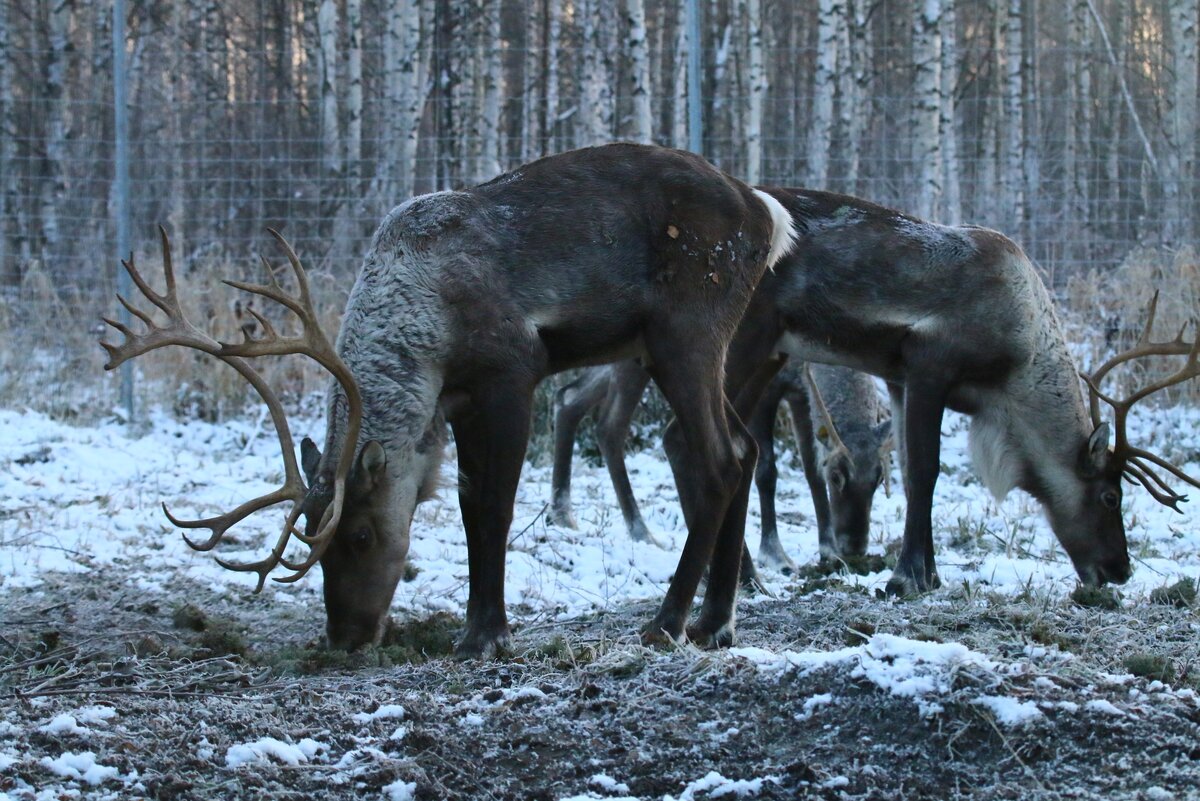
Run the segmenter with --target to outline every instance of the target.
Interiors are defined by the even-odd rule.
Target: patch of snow
[[[734,796],[741,798],[757,796],[762,790],[765,783],[778,784],[778,779],[774,777],[767,777],[748,780],[732,780],[726,778],[716,771],[711,771],[705,776],[686,785],[683,792],[677,799],[669,794],[663,796],[663,801],[692,801],[698,792],[707,792],[710,798],[716,798],[728,796]]]
[[[485,721],[483,717],[476,713],[469,713],[462,718],[462,725],[476,727],[484,725]]]
[[[383,787],[382,790],[384,797],[388,801],[411,801],[415,798],[416,786],[416,782],[406,782],[402,780],[397,780]]]
[[[1123,717],[1128,715],[1123,711],[1108,701],[1103,699],[1094,699],[1086,702],[1084,706],[1087,711]]]
[[[1018,726],[1046,717],[1034,701],[1023,701],[1009,696],[985,695],[975,699],[974,703],[988,708],[993,714],[998,722],[1006,726]]]
[[[400,720],[404,719],[406,713],[403,706],[395,704],[386,704],[381,706],[373,712],[367,713],[365,712],[353,714],[352,719],[359,724],[366,724],[377,720],[386,719],[395,719]]]
[[[65,752],[55,760],[45,756],[38,762],[41,766],[60,776],[94,785],[98,785],[108,781],[122,779],[119,772],[115,767],[105,766],[97,763],[95,753],[90,751],[76,753]]]
[[[1,752],[0,753],[0,771],[3,771],[20,761],[19,757]]]
[[[609,793],[614,793],[629,794],[630,790],[627,784],[616,780],[604,773],[599,773],[589,778],[588,783],[596,786]]]
[[[307,762],[320,752],[328,750],[328,746],[306,737],[296,744],[286,743],[272,737],[264,737],[252,743],[234,745],[227,750],[225,760],[226,768],[236,768],[246,764],[266,761],[273,759],[281,763],[294,766],[303,762]]]

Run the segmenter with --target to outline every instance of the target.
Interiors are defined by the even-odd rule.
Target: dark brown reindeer
[[[869,377],[843,367],[814,365],[815,379],[808,379],[805,363],[789,363],[774,377],[746,423],[760,451],[754,474],[762,512],[759,564],[787,570],[796,568],[779,541],[775,511],[776,471],[774,445],[774,423],[780,403],[787,399],[795,425],[798,447],[813,500],[823,558],[863,555],[866,549],[870,509],[875,491],[883,478],[885,447],[890,431],[890,421],[882,421],[876,389]],[[597,438],[631,539],[656,543],[641,514],[624,463],[624,451],[631,419],[650,377],[634,360],[586,369],[581,376],[558,391],[555,398],[555,444],[550,521],[572,528],[577,527],[571,504],[571,465],[576,434],[583,417],[594,409],[597,419]],[[754,319],[744,318],[742,326],[754,326]],[[752,567],[743,554],[743,571]]]
[[[767,376],[787,357],[841,364],[881,377],[888,383],[893,405],[893,426],[904,475],[907,506],[902,549],[887,591],[905,597],[937,587],[930,515],[940,463],[940,426],[946,407],[972,416],[969,452],[986,486],[998,497],[1019,486],[1042,502],[1052,528],[1084,583],[1125,582],[1131,573],[1121,508],[1121,477],[1141,482],[1157,500],[1175,508],[1180,499],[1153,470],[1152,464],[1197,487],[1199,482],[1165,460],[1128,445],[1124,424],[1129,407],[1153,392],[1199,375],[1200,333],[1195,341],[1150,342],[1146,333],[1138,347],[1103,366],[1089,381],[1095,386],[1115,364],[1145,355],[1187,355],[1185,368],[1119,402],[1095,393],[1115,406],[1116,448],[1109,450],[1110,426],[1102,422],[1094,399],[1091,419],[1049,295],[1031,263],[1018,246],[998,232],[970,226],[950,227],[933,224],[851,197],[806,190],[769,189],[791,212],[799,237],[795,251],[764,278],[745,316],[756,324],[742,326],[729,351],[727,387],[745,386],[734,403],[740,414],[754,404]]]
[[[299,260],[278,234],[299,285],[298,295],[288,295],[277,285],[231,284],[275,301],[300,317],[303,336],[283,336],[255,311],[264,334],[238,343],[220,343],[195,330],[179,308],[165,232],[162,236],[167,294],[154,292],[130,264],[126,265],[142,293],[170,319],[164,326],[121,299],[148,329],[141,333],[111,322],[126,338],[120,345],[107,345],[110,369],[139,354],[171,344],[195,348],[227,362],[251,382],[269,406],[282,447],[286,477],[282,488],[211,520],[172,521],[185,528],[207,528],[212,536],[192,547],[213,549],[231,526],[252,512],[283,501],[293,502],[281,534],[268,557],[254,564],[221,564],[258,573],[259,588],[276,564],[293,571],[281,581],[295,581],[319,561],[323,569],[329,643],[346,649],[378,641],[406,557],[414,508],[431,491],[442,455],[446,419],[454,430],[459,462],[459,496],[468,545],[469,596],[460,656],[485,656],[509,644],[503,587],[507,536],[528,436],[533,389],[545,376],[570,367],[641,358],[677,415],[664,437],[690,532],[676,572],[656,617],[643,629],[647,638],[682,637],[701,573],[712,564],[700,617],[687,631],[697,642],[721,644],[733,639],[733,612],[754,443],[722,394],[721,377],[727,344],[763,271],[790,248],[791,220],[778,201],[720,173],[695,155],[650,146],[610,145],[546,157],[470,190],[419,196],[394,209],[381,223],[350,295],[335,348],[321,335]],[[324,452],[304,441],[301,460],[311,486],[301,479],[281,405],[245,358],[294,353],[310,355],[333,373]],[[292,536],[311,549],[305,558],[292,561],[284,551]]]

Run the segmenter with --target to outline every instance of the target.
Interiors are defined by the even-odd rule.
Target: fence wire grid
[[[843,191],[939,221],[976,223],[999,229],[1022,243],[1057,291],[1084,274],[1105,275],[1136,258],[1196,272],[1197,196],[1197,0],[698,0],[700,42],[688,41],[687,0],[128,0],[123,26],[127,67],[133,247],[143,264],[157,264],[155,224],[171,232],[178,269],[198,283],[253,274],[256,254],[271,250],[267,225],[282,230],[315,273],[320,302],[336,317],[375,226],[390,208],[415,193],[469,185],[548,153],[622,138],[688,147],[688,54],[699,48],[703,156],[751,182]],[[0,328],[9,343],[0,403],[34,404],[47,393],[105,406],[115,397],[112,381],[100,379],[97,317],[112,310],[118,259],[115,234],[112,5],[101,0],[0,0],[0,289],[5,299]],[[203,312],[214,326],[237,326],[238,308],[214,299]]]

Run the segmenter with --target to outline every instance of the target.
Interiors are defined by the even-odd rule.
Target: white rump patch
[[[765,204],[772,218],[772,232],[771,245],[767,260],[767,268],[772,269],[777,262],[792,249],[796,241],[797,235],[791,215],[779,201],[767,193],[754,188],[753,193]]]

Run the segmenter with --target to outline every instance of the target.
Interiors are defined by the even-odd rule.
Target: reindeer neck
[[[369,254],[348,300],[337,342],[337,351],[357,378],[363,399],[363,422],[358,447],[371,440],[379,440],[388,450],[417,448],[426,435],[435,416],[442,380],[442,367],[446,355],[447,327],[444,303],[428,279],[430,271],[417,260],[398,253],[382,254],[375,250]],[[336,450],[342,440],[346,421],[344,396],[335,384],[329,403],[327,449]]]
[[[994,407],[978,416],[972,431],[972,452],[989,488],[999,497],[1018,485],[1045,503],[1070,495],[1081,447],[1090,433],[1088,418],[1074,362],[1067,347],[1057,320],[1046,296],[1047,312],[1042,317],[1030,360],[1013,373]]]

